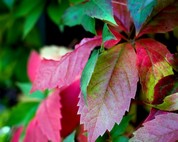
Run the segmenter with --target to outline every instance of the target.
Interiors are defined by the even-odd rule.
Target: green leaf
[[[75,137],[76,131],[74,131],[64,139],[63,142],[75,142]]]
[[[32,10],[26,18],[25,21],[23,32],[23,37],[25,37],[31,30],[34,26],[38,20],[43,10],[44,4],[40,5],[39,5]]]
[[[59,5],[56,1],[56,4],[55,1],[51,1],[50,5],[48,7],[47,11],[49,16],[54,23],[58,25],[59,24],[60,24],[62,16],[64,13],[64,12],[67,8],[68,6],[69,8],[69,2],[66,0],[62,0]]]
[[[86,1],[84,0],[68,0],[71,2],[69,3],[76,4]]]
[[[157,0],[128,0],[128,5],[127,5],[129,10],[130,10],[131,15],[133,19],[136,29],[136,33],[138,34],[138,32],[139,32],[141,28],[143,23],[144,23],[147,18],[151,13],[153,9],[157,4]]]
[[[106,23],[103,28],[102,36],[103,42],[103,43],[107,41],[112,39],[116,39],[116,38],[110,31]]]
[[[102,20],[104,20],[110,22],[112,24],[117,25],[115,21],[113,16],[112,5],[110,0],[91,0],[85,4],[85,10],[86,14],[87,14],[92,17],[95,18]]]
[[[8,120],[7,121],[6,125],[10,126],[19,125],[24,125],[24,126],[28,124],[28,123],[32,118],[36,112],[37,108],[39,103],[37,102],[23,102],[25,103],[20,103],[16,106],[13,108],[12,108],[10,116]]]
[[[21,90],[25,96],[32,98],[36,98],[42,100],[45,98],[43,93],[40,91],[36,91],[31,94],[30,91],[32,87],[32,84],[30,83],[17,83],[17,85]]]
[[[117,139],[126,132],[126,130],[132,117],[132,115],[130,115],[123,117],[123,118],[120,124],[119,125],[117,124],[116,123],[110,133],[113,140],[113,142],[116,138]]]
[[[36,9],[41,9],[42,5],[46,3],[42,0],[36,0],[32,2],[31,0],[22,0],[15,8],[13,12],[13,15],[18,18],[19,17],[26,16],[35,10],[36,11],[38,10]]]
[[[13,5],[15,0],[3,0],[3,1],[7,6],[9,9],[12,9]]]
[[[87,7],[86,8],[84,4],[77,4],[79,5],[75,5],[67,9],[62,18],[62,24],[72,27],[72,26],[81,25],[85,28],[84,29],[92,33],[96,34],[95,27],[95,20],[87,15],[85,14],[85,10]]]
[[[82,22],[81,23],[85,30],[91,32],[91,33],[96,34],[95,25],[95,19],[92,18],[87,15],[83,15]]]
[[[87,88],[89,84],[91,78],[94,71],[94,69],[96,65],[97,60],[99,55],[99,50],[95,49],[92,53],[90,58],[87,63],[82,73],[81,82],[81,90],[85,100],[86,103],[87,101],[86,102],[87,97]]]

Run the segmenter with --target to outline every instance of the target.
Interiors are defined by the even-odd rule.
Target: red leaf
[[[140,141],[151,142],[176,142],[174,141],[178,140],[178,114],[174,113],[168,113],[166,114],[161,114],[156,116],[155,119],[154,119],[150,121],[145,122],[147,123],[143,123],[143,127],[139,128],[135,133],[134,131],[134,137],[130,139],[130,142]]]
[[[60,102],[59,89],[56,89],[54,93],[47,97],[47,99],[42,102],[37,111],[35,118],[36,121],[33,123],[35,123],[33,127],[38,127],[43,135],[49,140],[53,142],[59,142],[61,138],[60,139],[61,122],[60,124],[61,114],[60,109],[61,107]],[[39,136],[37,135],[36,135],[37,137]],[[34,129],[36,128],[32,128]]]
[[[78,80],[72,84],[63,90],[62,90],[60,94],[62,107],[61,108],[62,119],[61,120],[62,127],[61,134],[62,137],[66,137],[67,136],[74,131],[75,128],[79,125],[80,119],[79,115],[77,115],[78,108],[77,104],[79,100],[80,86],[80,80]]]
[[[36,76],[39,65],[40,65],[41,59],[39,55],[36,51],[32,51],[30,54],[28,61],[27,70],[28,76],[31,82],[33,82],[35,80],[35,76]]]
[[[87,90],[88,90],[87,101],[87,106],[84,100],[83,95],[80,95],[79,108],[79,114],[81,114],[81,123],[84,123],[84,127],[88,132],[88,136],[89,142],[94,142],[99,135],[103,135],[106,130],[111,130],[115,123],[115,122],[120,123],[125,112],[129,109],[131,98],[134,98],[137,86],[138,77],[138,73],[136,65],[136,54],[133,48],[130,44],[120,44],[104,52],[100,55],[98,59],[93,73],[89,84]]]
[[[127,1],[125,0],[112,0],[113,9],[115,18],[116,21],[119,26],[118,28],[121,30],[122,30],[128,33],[130,32],[130,28],[132,24],[132,21],[130,17],[130,13],[127,8]]]
[[[169,1],[165,2],[160,1],[160,4],[157,5],[159,6],[161,5],[162,7],[157,8],[158,13],[152,13],[154,14],[143,27],[141,31],[138,36],[138,37],[144,34],[151,33],[164,33],[173,30],[178,24],[178,1],[176,0],[174,2]],[[167,5],[162,4],[164,3],[167,3]]]
[[[90,38],[86,38],[82,40],[80,44],[76,45],[76,49],[72,52],[65,55],[58,61],[50,60],[42,60],[40,66],[34,83],[32,89],[32,91],[38,90],[43,90],[49,88],[49,89],[57,87],[61,88],[62,87],[70,84],[80,76],[83,69],[87,61],[91,51],[94,47],[98,46],[101,44],[102,40],[101,36],[96,36],[98,37]]]
[[[47,138],[42,132],[38,125],[36,118],[35,118],[32,120],[31,121],[28,126],[26,132],[25,139],[24,137],[24,142],[47,142],[48,140]]]
[[[154,89],[154,99],[152,103],[153,104],[159,104],[163,102],[163,100],[165,97],[166,96],[170,95],[174,93],[178,92],[178,76],[172,75],[168,76],[167,76],[163,78],[160,80],[159,81],[156,85]]]
[[[171,66],[166,62],[165,57],[169,52],[166,47],[162,44],[152,39],[143,39],[136,42],[137,60],[138,67],[139,71],[140,81],[141,81],[142,89],[144,96],[143,96],[146,100],[148,102],[152,102],[153,100],[154,88],[157,83],[162,77],[167,76],[171,74],[173,74]]]

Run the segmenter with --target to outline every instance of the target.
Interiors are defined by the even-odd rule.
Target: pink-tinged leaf
[[[61,91],[60,95],[61,99],[61,106],[62,104],[61,111],[62,116],[61,123],[62,127],[61,134],[62,137],[66,137],[67,136],[74,131],[75,128],[79,125],[80,119],[79,115],[77,115],[78,107],[77,105],[79,100],[80,88],[80,80],[77,80],[69,86],[65,88],[65,89]]]
[[[48,97],[47,99],[43,101],[41,105],[40,105],[36,115],[37,122],[39,125],[39,127],[44,134],[45,135],[47,136],[48,140],[55,142],[61,141],[60,140],[60,136],[61,122],[60,124],[61,114],[60,109],[61,107],[60,102],[59,89],[56,89],[54,93],[49,96]]]
[[[178,53],[172,54],[171,55],[170,53],[166,55],[166,58],[171,66],[172,66],[174,70],[178,72]]]
[[[132,24],[132,21],[130,17],[130,13],[127,8],[127,0],[112,0],[113,9],[115,20],[119,26],[118,28],[121,30],[126,31],[124,32],[128,33],[130,32],[130,28]]]
[[[165,59],[166,54],[170,53],[164,45],[152,39],[142,39],[136,42],[137,59],[137,62],[139,73],[141,84],[142,85],[143,99],[145,99],[145,101],[150,103],[151,102],[153,101],[154,92],[154,88],[157,83],[162,77],[167,76],[173,74],[172,68],[171,67],[167,62]]]
[[[139,128],[135,133],[134,131],[134,137],[130,139],[130,142],[142,142],[140,141],[147,142],[176,142],[174,141],[178,140],[178,114],[174,113],[169,113],[165,114],[161,114],[156,116],[155,119],[152,120],[145,123],[143,123],[143,127]]]
[[[42,102],[37,111],[36,118],[36,120],[38,124],[39,128],[44,135],[46,136],[49,141],[55,142],[59,142],[61,140],[60,136],[61,124],[60,120],[61,118],[61,111],[60,113],[61,106],[60,102],[59,89],[56,89],[54,93],[49,96]]]
[[[176,0],[172,0],[168,1],[168,0],[165,2],[160,1],[160,4],[159,2],[158,6],[160,5],[163,7],[159,7],[156,9],[158,12],[159,13],[154,13],[153,11],[153,16],[151,16],[151,17],[142,28],[142,29],[139,34],[138,37],[144,34],[151,33],[164,33],[173,30],[178,24],[178,1]],[[163,3],[168,3],[165,5],[161,3]],[[172,2],[173,1],[175,2]]]
[[[80,125],[79,130],[79,132],[77,136],[77,141],[80,142],[89,142],[87,140],[86,131],[84,130],[84,126],[82,125]]]
[[[80,95],[79,108],[79,114],[81,114],[81,121],[84,125],[84,127],[88,132],[88,138],[89,142],[95,141],[99,135],[103,135],[106,130],[111,130],[115,123],[120,123],[125,113],[129,109],[131,98],[134,98],[137,86],[138,77],[138,73],[136,65],[136,54],[133,47],[129,44],[120,44],[108,50],[103,52],[99,57],[97,62],[89,84],[87,88],[87,106],[82,94]]]
[[[20,140],[20,136],[23,130],[23,126],[21,126],[17,128],[13,134],[11,140],[11,142],[19,142]]]
[[[28,76],[31,82],[33,82],[35,79],[35,77],[37,73],[38,68],[40,64],[41,59],[39,55],[36,51],[32,51],[30,54],[28,61],[27,70]]]
[[[155,119],[155,116],[162,114],[167,114],[168,112],[163,111],[153,108],[152,107],[148,116],[144,121],[145,124],[148,120],[149,121]]]
[[[75,50],[63,56],[59,61],[49,60],[43,59],[41,62],[37,75],[32,88],[32,91],[39,90],[51,89],[57,87],[61,88],[62,87],[70,84],[74,81],[80,76],[83,69],[89,57],[91,50],[102,43],[102,37],[100,36],[96,36],[98,37],[90,38],[86,38],[82,40],[80,44],[76,45]]]
[[[163,78],[160,80],[159,81],[156,85],[154,89],[154,99],[152,103],[153,104],[158,104],[162,103],[164,98],[167,96],[175,93],[178,92],[178,76],[174,75],[171,75],[167,76]]]
[[[25,139],[24,137],[24,142],[47,142],[48,140],[46,136],[44,135],[39,127],[38,123],[36,119],[35,117],[33,120],[32,119],[28,126],[26,130]]]

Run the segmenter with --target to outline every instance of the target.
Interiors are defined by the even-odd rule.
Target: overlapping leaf
[[[178,71],[178,53],[174,53],[176,54],[168,54],[167,53],[166,58],[171,66],[172,66],[175,71]]]
[[[127,8],[127,1],[125,0],[114,0],[112,1],[113,9],[113,10],[115,18],[116,21],[119,26],[118,28],[119,28],[124,31],[126,32],[130,32],[130,28],[132,23],[132,21],[130,17],[130,13]]]
[[[99,57],[89,84],[87,88],[87,106],[82,95],[80,95],[79,108],[79,114],[81,114],[81,123],[84,123],[84,127],[88,130],[88,134],[89,142],[94,142],[99,135],[103,135],[106,130],[111,130],[115,123],[120,123],[125,112],[129,109],[131,98],[134,98],[137,86],[138,77],[138,73],[136,65],[136,54],[133,48],[130,44],[121,44],[108,50],[103,52]]]
[[[157,1],[155,0],[141,0],[143,1],[137,0],[128,0],[128,9],[129,9],[135,25],[136,31],[137,34],[139,32],[141,28],[143,23],[145,22],[147,18],[151,13],[153,9],[157,3]]]
[[[112,9],[112,5],[110,0],[89,0],[91,1],[87,2],[85,6],[86,6],[86,14],[87,14],[92,17],[107,21],[115,25],[116,25],[116,23],[114,19]]]
[[[136,42],[137,60],[137,61],[139,72],[140,79],[142,87],[143,96],[146,100],[147,102],[151,102],[153,101],[154,87],[158,81],[160,79],[165,76],[167,76],[171,74],[173,74],[171,66],[166,62],[165,57],[169,52],[166,47],[162,44],[152,39],[142,39]]]
[[[37,113],[33,121],[31,123],[33,124],[29,124],[27,131],[27,133],[29,132],[31,136],[32,137],[36,140],[33,141],[44,141],[44,139],[48,140],[49,141],[58,142],[61,140],[60,133],[61,125],[60,121],[61,117],[60,107],[61,109],[60,101],[59,90],[56,90],[55,92],[48,97],[47,98],[47,99],[42,102],[37,111]],[[31,138],[27,135],[26,134],[27,139],[29,139]]]
[[[177,0],[173,0],[167,1],[166,0],[162,1],[160,0],[157,7],[156,8],[154,12],[153,10],[153,15],[151,16],[150,17],[146,23],[143,27],[139,34],[139,36],[144,35],[142,34],[153,33],[164,33],[173,30],[178,24],[178,2]]]
[[[166,114],[161,114],[156,116],[155,119],[149,121],[144,123],[143,125],[144,126],[140,128],[135,132],[134,133],[134,137],[130,139],[130,142],[140,141],[151,142],[173,142],[177,140],[178,140],[178,114],[174,113],[168,113]]]
[[[98,36],[94,38],[86,38],[82,40],[80,44],[76,45],[76,49],[72,52],[65,55],[58,61],[50,60],[45,60],[47,59],[42,60],[40,66],[35,80],[32,89],[32,91],[38,90],[43,90],[47,88],[52,89],[50,88],[60,87],[71,84],[78,76],[80,76],[83,69],[87,61],[91,51],[93,48],[100,45],[102,41],[102,37]]]
[[[175,93],[178,92],[178,76],[172,75],[168,76],[167,76],[163,78],[160,80],[159,81],[156,85],[154,89],[154,99],[152,103],[153,104],[158,104],[162,103],[164,98],[167,96]]]

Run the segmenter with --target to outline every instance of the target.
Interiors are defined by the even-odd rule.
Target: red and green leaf
[[[178,76],[172,75],[168,75],[170,76],[167,76],[163,78],[160,80],[159,81],[156,85],[154,89],[154,99],[152,103],[153,104],[158,104],[162,103],[164,98],[167,96],[175,93],[178,92]]]
[[[156,116],[155,119],[148,121],[144,123],[143,122],[143,127],[139,128],[135,133],[134,131],[134,137],[130,139],[130,142],[140,141],[153,142],[173,142],[177,140],[178,140],[178,114],[174,113],[168,113],[166,114],[161,114]]]
[[[173,30],[178,24],[178,2],[177,0],[163,1],[160,0],[158,4],[158,7],[155,8],[155,11],[153,11],[153,15],[151,15],[149,19],[146,22],[142,28],[138,36],[140,36],[144,34],[153,33],[164,33]]]
[[[137,59],[137,63],[139,72],[140,79],[142,87],[143,97],[147,102],[152,102],[153,100],[154,92],[154,88],[157,83],[162,77],[167,76],[173,74],[172,68],[171,67],[167,62],[165,59],[166,54],[170,53],[164,45],[152,39],[141,39],[136,42]]]
[[[58,61],[42,59],[39,69],[34,82],[33,84],[32,91],[50,89],[57,87],[59,87],[59,88],[70,84],[74,81],[79,77],[80,77],[82,71],[89,57],[91,51],[94,47],[99,46],[102,42],[102,38],[99,36],[92,38],[86,38],[82,40],[80,44],[76,45],[76,49],[72,52],[65,55]]]
[[[87,106],[84,100],[83,95],[80,95],[79,108],[79,114],[81,114],[81,123],[84,123],[85,130],[88,130],[88,134],[89,142],[94,141],[99,135],[103,135],[106,130],[111,130],[115,123],[120,123],[126,111],[128,111],[130,105],[131,99],[135,97],[135,92],[136,92],[138,77],[138,73],[136,65],[136,54],[133,48],[130,44],[120,44],[110,49],[103,52],[99,57],[87,89]]]

